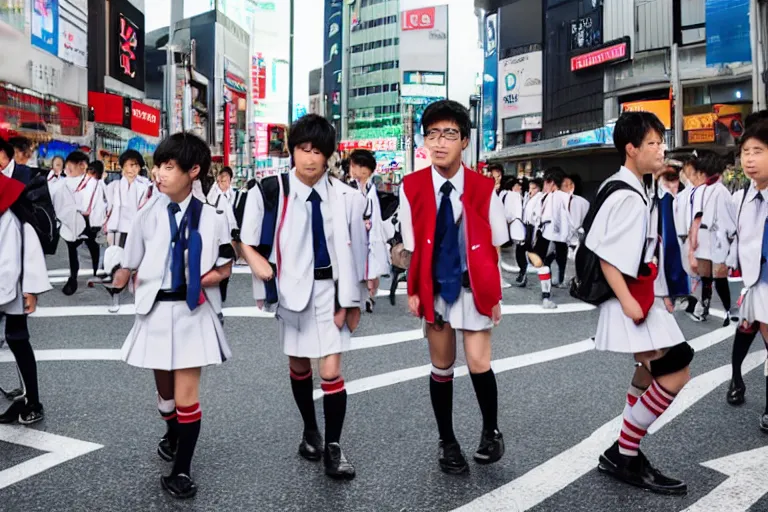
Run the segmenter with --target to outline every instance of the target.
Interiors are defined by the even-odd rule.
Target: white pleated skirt
[[[739,312],[740,320],[752,323],[756,321],[761,323],[768,324],[768,283],[759,282],[748,289],[743,296]]]
[[[673,314],[668,312],[661,297],[656,299],[645,321],[638,326],[628,317],[624,314],[618,299],[614,298],[607,301],[599,306],[599,317],[595,345],[597,350],[625,353],[638,353],[671,347],[685,341],[685,337],[679,327]]]
[[[212,306],[207,301],[199,306],[194,311],[190,311],[185,301],[176,302],[156,302],[149,315],[137,315],[134,325],[122,348],[122,360],[133,366],[167,371],[188,368],[197,368],[221,363],[231,357],[231,352],[226,340],[222,325]]]
[[[443,298],[437,295],[434,300],[434,305],[435,313],[441,315],[444,321],[451,324],[452,328],[460,330],[475,331],[482,331],[491,329],[494,327],[492,319],[479,313],[475,305],[473,294],[470,289],[462,288],[458,298],[453,304],[447,304]]]
[[[334,322],[335,302],[335,288],[333,280],[321,280],[313,282],[313,289],[308,303],[305,309],[300,312],[291,311],[278,305],[276,316],[278,323],[278,334],[285,354],[292,357],[309,358],[320,358],[330,355],[341,353],[349,349],[351,342],[351,333],[346,325],[340,330]]]

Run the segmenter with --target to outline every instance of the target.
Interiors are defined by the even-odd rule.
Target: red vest
[[[464,190],[461,200],[463,207],[462,226],[464,230],[467,264],[472,292],[477,310],[483,315],[490,317],[494,306],[498,304],[502,298],[497,248],[493,245],[492,233],[489,218],[490,201],[494,192],[494,181],[464,167]],[[408,295],[418,295],[420,300],[420,313],[429,323],[434,322],[434,297],[432,268],[434,235],[436,226],[437,206],[434,190],[431,167],[404,176],[403,183],[406,197],[410,205],[415,244],[408,273]]]

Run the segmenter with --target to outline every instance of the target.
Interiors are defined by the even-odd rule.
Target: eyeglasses
[[[431,141],[435,141],[442,137],[449,141],[454,141],[458,140],[461,136],[460,131],[452,128],[448,128],[443,130],[437,129],[432,129],[427,132],[425,136],[427,140]]]

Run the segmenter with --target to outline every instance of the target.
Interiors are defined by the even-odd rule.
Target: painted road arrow
[[[768,492],[768,480],[765,476],[765,469],[768,465],[768,447],[762,447],[702,463],[706,467],[727,475],[727,479],[708,494],[682,512],[739,512],[746,511]]]

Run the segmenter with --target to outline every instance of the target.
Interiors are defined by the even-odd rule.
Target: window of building
[[[390,88],[390,85],[388,84],[384,84],[382,87],[383,92],[389,92]]]
[[[398,91],[399,89],[399,83],[394,83],[392,84],[391,85],[391,91],[394,92]]]

